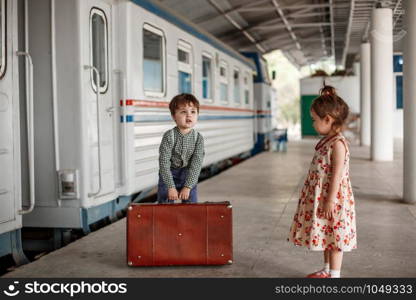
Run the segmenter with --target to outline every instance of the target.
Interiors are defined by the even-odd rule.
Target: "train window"
[[[240,87],[241,89],[240,80],[240,74],[239,69],[235,68],[233,74],[233,84],[234,82],[233,89],[234,102],[239,104],[241,103],[240,96]]]
[[[221,61],[220,64],[220,100],[227,103],[228,101],[228,86],[227,69],[227,65],[225,61]]]
[[[165,88],[165,54],[165,39],[162,31],[146,23],[143,28],[143,75],[143,86],[146,95],[155,96],[163,96]]]
[[[207,55],[203,55],[202,58],[202,95],[203,99],[212,101],[214,99],[212,93],[213,82],[212,75],[212,59],[211,57]]]
[[[178,93],[192,93],[192,46],[184,41],[179,41],[178,44]]]
[[[225,66],[221,66],[220,69],[220,76],[222,76],[226,77],[226,67]]]
[[[246,74],[244,77],[244,102],[247,106],[250,102],[250,98],[249,81],[250,75],[247,71]]]
[[[178,49],[178,61],[186,64],[189,64],[189,56],[190,56],[188,52],[181,50],[183,49]]]
[[[95,8],[91,9],[90,22],[90,28],[91,58],[92,64],[98,71],[100,79],[100,82],[98,83],[100,92],[103,93],[107,90],[108,84],[108,59],[107,36],[107,20],[105,14],[102,10]],[[91,71],[93,90],[97,90],[97,79],[96,72]]]

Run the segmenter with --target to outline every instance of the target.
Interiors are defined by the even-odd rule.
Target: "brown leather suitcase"
[[[232,246],[232,207],[229,202],[211,203],[203,203],[183,204],[179,203],[169,204],[130,204],[127,211],[127,262],[129,266],[155,266],[178,265],[218,265],[231,264],[233,259]]]

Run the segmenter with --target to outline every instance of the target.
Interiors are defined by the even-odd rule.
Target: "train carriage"
[[[270,149],[271,134],[271,130],[273,127],[273,122],[276,118],[276,105],[277,101],[276,94],[273,87],[272,87],[266,60],[257,52],[243,52],[242,54],[251,59],[256,64],[256,73],[253,80],[254,84],[254,99],[255,125],[255,144],[252,150],[253,155],[257,154],[262,151]]]
[[[7,200],[2,202],[0,236],[2,247],[0,256],[13,252],[17,260],[26,261],[21,248],[20,227],[52,230],[51,239],[45,242],[25,240],[24,250],[41,250],[60,247],[68,239],[71,229],[81,229],[88,234],[90,225],[105,218],[112,218],[139,194],[154,188],[158,178],[158,150],[163,132],[174,126],[168,107],[170,99],[178,93],[193,93],[201,101],[200,114],[196,129],[205,137],[205,152],[204,167],[212,166],[233,157],[248,156],[265,128],[259,133],[258,119],[265,103],[256,101],[253,75],[260,71],[253,59],[245,57],[168,9],[144,0],[48,0],[26,1],[0,0],[2,11],[7,10],[7,14],[2,14],[2,37],[7,39],[5,53],[2,57],[0,88],[0,112],[4,117],[0,140],[0,164],[6,172],[1,174],[0,196]],[[17,54],[22,56],[19,63]]]
[[[122,209],[134,194],[156,186],[158,174],[158,148],[163,132],[174,125],[168,109],[169,100],[179,92],[193,92],[202,103],[197,129],[205,136],[206,154],[204,166],[250,151],[254,145],[253,88],[252,75],[255,70],[252,62],[179,17],[145,1],[86,0],[80,1],[42,1],[28,4],[28,28],[29,46],[34,63],[34,96],[37,102],[35,112],[36,208],[24,218],[24,227],[81,228],[87,233],[90,224],[109,216]]]
[[[18,23],[18,6],[16,1],[8,0],[0,0],[0,7],[0,170],[0,256],[11,254],[17,264],[27,263],[27,259],[22,251],[21,242],[21,232],[23,215],[32,211],[34,207],[34,191],[30,189],[27,195],[29,199],[27,208],[22,208],[22,195],[21,186],[23,182],[33,186],[34,174],[30,173],[30,178],[21,179],[21,160],[31,160],[33,165],[33,137],[30,131],[27,136],[25,125],[30,123],[32,119],[32,96],[30,90],[19,90],[19,77],[23,74],[19,68],[19,57],[21,56],[28,61],[28,81],[31,71],[30,57],[19,46],[18,34],[19,30]],[[20,96],[24,102],[28,101],[28,110],[20,113]],[[31,147],[26,151],[21,151],[21,140]]]

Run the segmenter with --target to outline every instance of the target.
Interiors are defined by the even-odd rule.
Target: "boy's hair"
[[[341,130],[349,114],[349,107],[343,99],[337,95],[334,87],[326,85],[324,82],[324,87],[320,91],[320,96],[315,99],[314,100],[311,106],[311,110],[312,110],[322,119],[328,115],[334,119],[333,128],[336,130]]]
[[[173,97],[169,104],[169,108],[172,116],[173,115],[174,115],[176,110],[181,106],[189,105],[191,104],[196,108],[198,113],[199,113],[199,109],[200,105],[198,100],[192,94],[182,93]]]

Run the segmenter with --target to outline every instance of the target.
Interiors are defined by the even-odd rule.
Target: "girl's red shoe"
[[[307,275],[306,277],[309,278],[330,278],[330,274],[326,272],[321,270],[322,271],[318,271]]]

